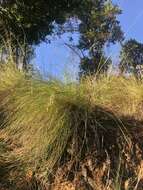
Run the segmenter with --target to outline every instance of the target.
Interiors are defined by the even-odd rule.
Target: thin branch
[[[79,49],[77,50],[77,47],[73,45],[67,43],[65,42],[64,45],[71,49],[80,59],[83,59],[85,56],[82,50],[81,51]],[[79,51],[80,51],[80,52]]]

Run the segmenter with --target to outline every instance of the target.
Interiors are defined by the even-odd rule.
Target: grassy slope
[[[0,70],[0,111],[1,121],[0,140],[1,138],[0,149],[1,153],[0,162],[1,174],[1,179],[3,179],[3,184],[7,184],[8,180],[13,181],[14,189],[18,183],[18,189],[22,189],[21,186],[24,180],[34,180],[35,176],[46,184],[47,179],[52,172],[58,176],[56,171],[60,168],[66,167],[72,163],[72,168],[68,169],[78,173],[80,176],[85,177],[81,168],[85,165],[85,160],[88,157],[92,158],[98,155],[102,158],[102,167],[96,166],[99,172],[92,171],[92,175],[97,176],[98,172],[99,178],[103,178],[103,174],[108,176],[107,182],[102,184],[101,180],[94,179],[88,184],[95,190],[97,185],[99,189],[120,189],[120,186],[132,186],[132,189],[137,189],[142,176],[138,176],[138,167],[141,168],[142,159],[139,153],[141,144],[135,139],[140,139],[136,136],[142,137],[141,132],[143,115],[142,111],[143,93],[143,84],[137,81],[133,78],[127,79],[120,77],[102,77],[97,80],[92,77],[86,79],[79,84],[70,84],[66,85],[56,81],[45,82],[37,79],[32,79],[19,72],[12,66],[3,66]],[[122,172],[125,174],[124,184],[120,184],[120,176]],[[138,152],[132,152],[134,146],[138,147]],[[74,177],[71,181],[76,186],[76,180]],[[3,178],[9,172],[6,182]],[[75,163],[81,165],[75,169]],[[133,155],[135,159],[130,164]],[[126,171],[121,171],[121,165]],[[131,170],[132,175],[128,173],[127,170]],[[16,181],[17,176],[21,176],[18,181]],[[110,166],[107,162],[109,159],[111,163]],[[125,160],[125,156],[130,158]],[[122,159],[126,161],[122,164]],[[4,171],[6,167],[9,171]],[[28,186],[24,189],[32,188]],[[36,185],[33,189],[37,189]]]

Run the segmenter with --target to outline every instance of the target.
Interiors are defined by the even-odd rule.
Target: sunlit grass
[[[142,120],[142,109],[138,109],[142,106],[143,96],[143,86],[142,82],[132,78],[127,79],[122,77],[110,76],[102,76],[97,79],[94,77],[88,77],[79,83],[75,83],[65,84],[59,81],[53,80],[47,81],[43,81],[37,78],[32,78],[23,73],[19,72],[13,65],[2,65],[0,71],[0,108],[3,118],[2,118],[0,135],[7,141],[16,142],[16,147],[12,154],[14,154],[25,163],[28,167],[32,169],[41,167],[45,167],[47,171],[50,171],[60,159],[67,148],[69,142],[73,137],[77,131],[77,130],[84,123],[83,130],[87,131],[90,129],[89,122],[96,123],[98,112],[95,111],[97,106],[114,113],[110,119],[117,120],[122,116],[127,117],[134,117],[135,119]],[[109,113],[105,113],[109,118]],[[106,126],[100,126],[104,127],[106,130]],[[128,138],[125,135],[124,138]]]

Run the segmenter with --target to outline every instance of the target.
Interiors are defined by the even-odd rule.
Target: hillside
[[[126,78],[114,76],[101,76],[100,78],[92,77],[88,77],[79,84],[65,84],[56,80],[50,81],[43,81],[36,77],[31,77],[17,71],[13,65],[1,66],[0,71],[0,147],[0,190],[58,190],[139,190],[143,189],[143,152],[142,148],[143,144],[143,83],[132,78]]]

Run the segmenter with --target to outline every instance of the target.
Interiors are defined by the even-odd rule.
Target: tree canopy
[[[12,34],[17,37],[19,41],[25,39],[28,43],[29,44],[37,44],[44,40],[46,40],[45,39],[47,35],[52,33],[54,27],[53,22],[60,24],[64,23],[69,14],[73,12],[74,8],[77,7],[80,1],[78,0],[58,0],[52,1],[54,0],[29,0],[24,0],[20,1],[14,0],[8,0],[6,1],[2,1],[0,4],[0,33],[3,37],[7,37],[8,36],[4,36],[4,32],[6,31]]]
[[[81,63],[81,73],[86,74],[91,73],[89,74],[95,73],[98,69],[101,71],[106,71],[108,67],[108,66],[111,62],[110,59],[106,58],[104,53],[104,49],[105,45],[109,45],[111,43],[121,42],[124,39],[122,29],[121,31],[120,23],[117,19],[117,16],[122,13],[118,6],[113,4],[111,1],[104,0],[100,0],[91,1],[93,0],[89,1],[84,1],[84,3],[83,7],[87,7],[86,8],[82,8],[82,12],[80,13],[80,17],[82,21],[80,28],[81,37],[80,38],[79,48],[83,50],[84,51],[88,51],[88,59],[87,56],[82,58]]]
[[[59,24],[63,24],[69,16],[74,10],[78,5],[80,1],[78,0],[54,0],[56,1],[48,0],[24,0],[20,1],[14,0],[4,0],[0,2],[0,40],[1,46],[5,45],[4,49],[9,47],[9,42],[12,49],[13,54],[15,58],[16,64],[19,65],[19,61],[22,62],[26,59],[27,55],[27,51],[33,47],[30,45],[35,45],[45,40],[48,35],[52,34],[54,26],[54,23]],[[24,67],[27,63],[21,65],[20,67]]]
[[[143,44],[139,42],[134,39],[131,39],[127,41],[122,45],[122,47],[120,55],[121,60],[120,65],[120,69],[123,71],[121,72],[126,71],[132,71],[136,77],[139,77],[141,69],[141,67],[143,64]]]
[[[84,75],[89,72],[94,72],[101,62],[106,59],[104,55],[104,47],[106,44],[118,42],[122,41],[123,37],[123,33],[120,27],[120,23],[117,20],[117,15],[121,13],[121,10],[109,0],[47,0],[24,0],[20,1],[14,0],[4,0],[0,2],[0,28],[1,44],[8,38],[10,38],[15,48],[15,44],[25,44],[25,43],[29,45],[38,44],[46,39],[47,35],[52,35],[55,24],[60,25],[64,24],[67,20],[67,18],[71,18],[76,17],[80,22],[79,26],[80,38],[78,48],[83,51],[87,51],[89,56],[84,56],[81,62],[81,74],[83,70]],[[87,64],[92,64],[91,68]],[[70,29],[74,31],[74,27]]]

